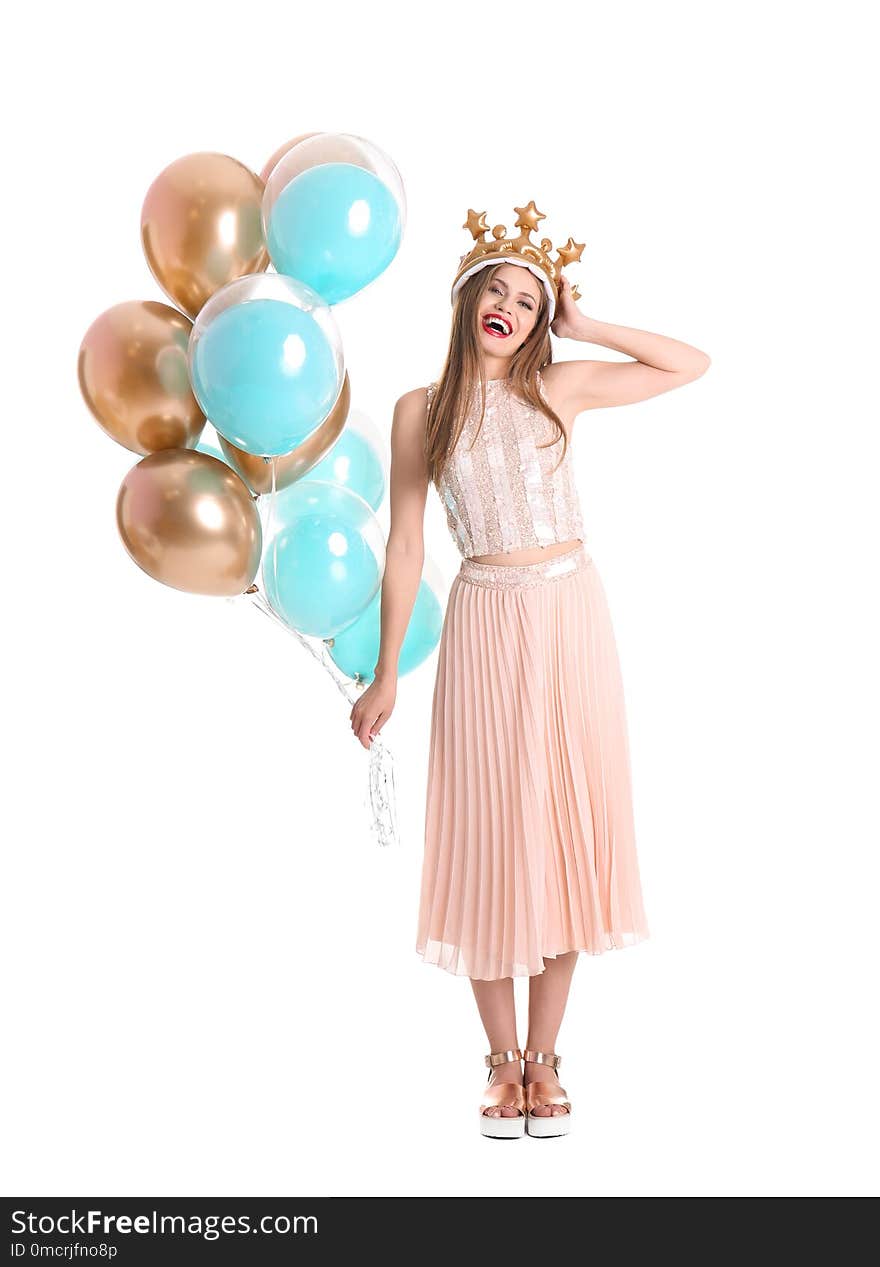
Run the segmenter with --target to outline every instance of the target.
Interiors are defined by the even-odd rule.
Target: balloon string
[[[371,740],[369,771],[369,795],[372,813],[371,825],[375,840],[380,846],[399,845],[399,838],[393,756],[379,733]],[[366,684],[354,685],[332,660],[324,640],[312,640],[290,626],[278,614],[255,583],[244,594],[231,597],[228,601],[238,604],[243,597],[281,628],[298,641],[331,677],[340,692],[349,704],[353,704]],[[276,494],[275,461],[272,457],[272,480],[265,534],[269,537],[274,517]],[[276,578],[277,538],[272,539],[273,561],[272,575]],[[312,644],[318,642],[319,650]]]
[[[273,456],[271,463],[271,496],[269,516],[269,523],[267,527],[267,532],[271,527],[276,505],[277,490],[276,483],[276,460]],[[272,551],[272,566],[271,573],[276,590],[276,601],[280,602],[278,591],[277,550],[277,539],[280,534],[276,531],[271,539]]]

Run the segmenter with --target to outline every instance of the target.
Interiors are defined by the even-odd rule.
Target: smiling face
[[[477,312],[477,335],[488,377],[503,377],[508,373],[510,359],[527,339],[535,327],[542,304],[543,288],[537,278],[526,268],[508,263],[496,268],[479,302]]]

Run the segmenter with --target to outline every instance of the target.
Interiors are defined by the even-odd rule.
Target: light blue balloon
[[[384,271],[397,253],[402,233],[401,211],[390,189],[372,172],[352,163],[321,163],[298,174],[279,194],[267,222],[267,248],[277,272],[295,277],[311,286],[330,305],[355,294]]]
[[[278,493],[272,515],[277,526],[264,551],[262,570],[264,588],[272,609],[292,628],[306,635],[324,638],[335,636],[359,617],[379,589],[384,565],[384,543],[380,526],[368,504],[354,492],[325,482],[299,481]]]
[[[374,510],[378,509],[385,497],[386,483],[384,467],[380,456],[368,438],[361,433],[346,426],[331,449],[307,474],[307,479],[327,481],[350,489],[363,497]]]
[[[194,347],[191,368],[192,387],[202,409],[217,430],[233,445],[251,454],[271,456],[288,453],[311,434],[327,416],[337,399],[342,381],[334,353],[322,328],[309,311],[276,299],[264,298],[230,305],[207,323]]]
[[[333,645],[327,649],[335,664],[351,678],[360,678],[369,683],[373,680],[375,666],[379,651],[381,628],[381,588],[362,615],[351,625],[333,638]],[[435,593],[425,581],[421,579],[413,609],[400,652],[398,673],[402,676],[413,670],[427,658],[439,642],[443,621],[443,609]]]

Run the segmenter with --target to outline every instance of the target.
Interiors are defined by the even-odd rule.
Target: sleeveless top
[[[512,394],[506,379],[487,380],[485,417],[480,428],[480,387],[476,383],[465,425],[436,486],[445,509],[448,528],[463,557],[507,553],[521,549],[544,546],[577,538],[584,540],[583,520],[571,463],[572,451],[571,436],[564,459],[560,462],[563,440],[548,444],[558,432],[553,422],[538,410]],[[537,379],[542,397],[550,403],[541,373]],[[438,384],[432,382],[427,389],[429,408]]]

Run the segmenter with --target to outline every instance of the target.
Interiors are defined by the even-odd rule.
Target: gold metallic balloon
[[[153,578],[173,588],[204,595],[231,596],[243,593],[256,577],[262,551],[262,532],[256,501],[237,475],[223,461],[195,450],[177,449],[158,452],[143,458],[124,478],[117,498],[117,524],[125,548],[134,561]]]
[[[141,213],[141,237],[148,264],[163,290],[190,316],[195,317],[208,298],[223,285],[244,275],[265,271],[270,261],[262,231],[261,206],[264,189],[262,179],[236,159],[221,153],[201,152],[178,158],[162,171],[148,190]]]
[[[191,447],[198,441],[206,421],[191,389],[187,365],[187,351],[192,322],[177,310],[158,301],[127,301],[108,309],[92,323],[81,343],[78,360],[79,383],[84,400],[103,430],[114,440],[137,454],[147,454],[165,449]]]
[[[279,147],[265,164],[260,174],[261,179],[265,184],[272,170],[279,160],[301,141],[319,134],[316,132],[309,132],[300,134]]]
[[[275,458],[275,490],[279,491],[300,479],[325,456],[341,434],[349,414],[351,397],[349,376],[346,370],[337,400],[328,416],[312,434],[289,453]],[[251,489],[258,494],[270,493],[272,488],[272,462],[237,448],[221,435],[219,439],[221,448],[229,462]]]

